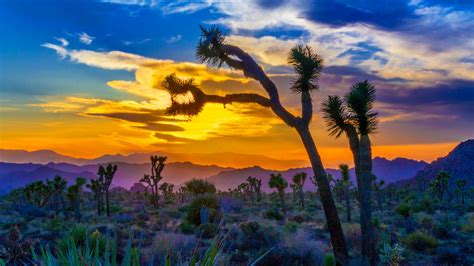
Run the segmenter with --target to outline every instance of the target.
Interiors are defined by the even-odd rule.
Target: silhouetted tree
[[[450,174],[447,172],[442,171],[438,173],[438,175],[431,181],[430,185],[432,190],[435,194],[440,202],[442,203],[444,198],[445,193],[448,188],[448,183],[450,178]]]
[[[351,184],[349,170],[349,166],[345,164],[339,164],[339,169],[341,173],[342,178],[341,180],[343,188],[344,194],[345,203],[346,207],[347,221],[351,223],[351,215],[350,194],[350,190]]]
[[[77,221],[80,221],[82,216],[81,211],[82,196],[83,190],[82,186],[86,183],[86,179],[82,177],[78,177],[75,184],[68,187],[67,190],[67,194],[66,194],[70,204],[70,208],[74,211],[75,217]]]
[[[311,163],[326,218],[335,256],[339,264],[346,264],[348,260],[348,254],[340,221],[327,178],[321,159],[309,129],[309,125],[312,119],[313,109],[311,95],[318,87],[317,82],[320,76],[323,65],[323,59],[308,46],[299,45],[291,49],[288,62],[294,67],[296,74],[295,82],[292,87],[292,91],[300,95],[302,107],[301,116],[295,116],[282,106],[277,87],[251,56],[238,47],[226,43],[225,37],[217,27],[206,29],[201,26],[202,36],[197,48],[196,54],[200,61],[215,66],[220,67],[225,64],[234,69],[241,70],[244,75],[259,82],[269,96],[267,97],[254,93],[244,93],[228,94],[223,96],[206,94],[194,84],[192,79],[188,80],[180,80],[173,74],[165,78],[163,86],[171,95],[171,104],[167,111],[168,115],[184,115],[193,116],[199,114],[206,103],[219,103],[223,104],[242,103],[251,103],[258,104],[264,107],[271,108],[273,112],[289,126],[297,131],[304,145]],[[187,93],[192,94],[194,100],[185,102],[178,100],[179,96]]]
[[[165,182],[160,185],[159,190],[161,190],[163,195],[164,199],[165,202],[169,200],[174,188],[174,185],[166,182]]]
[[[462,179],[460,180],[456,180],[456,185],[458,188],[461,196],[461,200],[463,207],[465,203],[465,199],[464,194],[465,188],[467,184],[467,180],[466,179]]]
[[[295,175],[294,175],[292,180],[294,186],[295,184],[296,192],[299,196],[299,199],[301,207],[303,210],[305,208],[304,195],[304,190],[303,190],[305,182],[306,182],[307,174],[303,172]]]
[[[97,208],[97,212],[100,217],[102,215],[103,207],[103,191],[102,187],[101,182],[95,179],[91,179],[89,184],[86,185],[86,187],[90,189],[93,192],[95,200],[96,200]]]
[[[288,185],[287,181],[283,178],[281,174],[271,174],[271,176],[269,182],[269,187],[272,188],[276,188],[279,196],[282,209],[283,213],[286,213],[285,194],[285,190],[288,186]]]
[[[55,176],[52,182],[52,186],[54,198],[54,208],[57,215],[61,210],[62,210],[64,214],[66,214],[65,210],[64,201],[64,192],[67,186],[67,181],[60,176],[58,175],[56,176]]]
[[[355,83],[342,100],[339,96],[329,96],[323,103],[322,110],[331,135],[338,137],[345,133],[349,141],[349,145],[353,155],[358,188],[358,197],[360,209],[360,218],[362,237],[362,264],[376,265],[378,259],[375,247],[375,241],[373,232],[371,200],[372,190],[371,186],[372,178],[372,161],[371,144],[369,135],[375,132],[377,125],[377,113],[373,111],[373,104],[375,100],[375,87],[367,81]]]
[[[153,205],[156,209],[158,207],[159,203],[159,192],[158,194],[159,182],[162,180],[163,176],[161,175],[164,168],[167,157],[159,157],[155,155],[154,157],[153,154],[150,158],[151,164],[151,175],[149,175],[145,174],[143,178],[139,180],[142,184],[143,182],[147,188],[150,188]]]
[[[111,184],[116,171],[117,171],[117,165],[108,164],[107,167],[99,166],[98,173],[99,176],[98,180],[101,184],[100,186],[102,190],[102,191],[105,195],[106,210],[107,216],[110,216],[110,208],[109,189]]]

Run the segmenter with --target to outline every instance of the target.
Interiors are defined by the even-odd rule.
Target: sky
[[[431,161],[446,154],[459,142],[474,137],[474,2],[470,0],[373,0],[215,1],[103,0],[53,1],[18,0],[1,2],[0,11],[0,148],[32,150],[49,149],[70,156],[91,158],[106,154],[128,154],[137,152],[202,153],[228,152],[263,155],[278,159],[299,160],[308,165],[305,151],[297,134],[268,110],[255,105],[234,105],[207,104],[202,113],[195,117],[168,117],[163,111],[170,103],[170,97],[161,87],[162,78],[174,72],[181,78],[194,78],[196,84],[206,92],[222,95],[226,93],[245,92],[266,93],[256,82],[229,68],[216,69],[199,63],[194,53],[200,36],[199,26],[217,25],[227,34],[226,42],[240,47],[253,56],[277,85],[284,105],[295,114],[300,113],[300,99],[290,89],[295,76],[287,61],[289,49],[297,44],[308,44],[323,57],[325,67],[319,81],[320,89],[313,93],[314,113],[311,130],[326,167],[334,167],[341,163],[352,164],[347,141],[344,137],[337,139],[330,137],[320,111],[321,101],[329,95],[344,95],[355,82],[369,80],[377,89],[376,110],[379,114],[379,129],[372,137],[374,155],[389,158],[402,157]],[[297,165],[263,165],[277,169],[291,168]],[[208,164],[219,164],[218,158]]]

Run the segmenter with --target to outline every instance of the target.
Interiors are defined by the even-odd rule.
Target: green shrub
[[[410,215],[411,209],[411,207],[409,205],[405,204],[401,204],[401,205],[397,207],[396,212],[397,210],[397,213],[406,218]]]
[[[207,239],[213,238],[218,233],[218,229],[217,225],[210,223],[206,223],[208,224],[202,224],[197,228],[196,232],[196,236],[200,238]]]
[[[282,213],[279,210],[275,209],[269,209],[265,214],[265,218],[273,220],[281,221],[284,217]]]
[[[334,266],[336,265],[336,261],[335,256],[331,253],[329,253],[324,256],[323,265],[326,266]]]
[[[191,235],[189,234],[194,234],[195,226],[191,224],[186,221],[183,221],[179,226],[180,231],[184,234]]]
[[[402,243],[406,246],[413,250],[418,252],[431,253],[435,250],[438,245],[438,244],[437,240],[433,237],[422,232],[418,231],[410,234],[404,239]]]
[[[208,208],[208,222],[212,222],[216,220],[218,207],[219,207],[218,200],[215,196],[211,195],[203,195],[205,196],[200,196],[194,199],[189,206],[187,212],[186,220],[190,223],[197,226],[201,225],[201,210],[204,206]]]

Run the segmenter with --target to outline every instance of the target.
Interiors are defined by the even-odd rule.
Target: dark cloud
[[[183,127],[172,124],[154,123],[148,123],[144,126],[134,126],[137,128],[145,129],[147,130],[161,132],[169,132],[184,131],[184,129]]]
[[[88,113],[85,115],[91,116],[95,116],[112,118],[130,122],[141,123],[145,125],[139,126],[133,126],[133,127],[141,129],[159,132],[169,132],[184,131],[184,128],[180,126],[172,124],[160,123],[156,122],[170,122],[185,121],[171,118],[163,117],[164,113],[159,111],[158,112],[140,113],[129,113],[125,112],[109,113]]]
[[[466,105],[470,106],[471,115],[474,115],[474,81],[464,80],[451,80],[435,86],[410,89],[398,89],[378,90],[378,100],[387,103],[400,106],[406,105],[411,106],[415,105],[419,106],[434,105],[457,105],[459,106]]]
[[[310,2],[311,9],[304,14],[306,18],[317,22],[335,26],[343,26],[348,24],[359,23],[370,24],[380,28],[393,30],[398,28],[403,25],[406,21],[417,17],[406,0],[380,0],[376,1],[354,0],[314,0]]]
[[[374,81],[396,82],[399,83],[403,82],[407,82],[407,80],[399,78],[395,78],[387,79],[381,77],[376,74],[378,73],[370,73],[358,67],[349,66],[341,65],[336,66],[329,66],[323,69],[323,74],[339,76],[349,76],[355,78],[359,81],[365,80]]]
[[[155,133],[154,136],[155,137],[159,139],[166,140],[168,142],[175,142],[173,143],[180,142],[186,142],[193,141],[190,139],[181,137],[177,137],[172,135],[160,133]]]

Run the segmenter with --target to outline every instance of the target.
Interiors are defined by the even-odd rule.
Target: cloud
[[[95,38],[96,37],[93,37],[84,32],[80,33],[78,35],[79,40],[84,44],[89,45],[92,43]]]
[[[166,38],[166,43],[170,43],[169,44],[178,42],[179,41],[182,39],[182,36],[178,34],[179,35],[172,36],[167,39]]]
[[[69,45],[69,42],[64,38],[54,38],[57,40],[62,43],[60,44],[65,47]]]
[[[142,44],[148,42],[152,40],[149,38],[144,39],[139,41],[123,41],[123,44],[127,46],[134,45]]]

